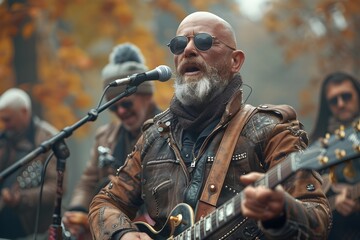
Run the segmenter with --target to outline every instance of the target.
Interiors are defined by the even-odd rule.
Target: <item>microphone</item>
[[[154,69],[143,73],[134,74],[128,77],[120,79],[118,79],[114,81],[109,84],[110,87],[126,85],[133,86],[137,86],[146,81],[154,80],[158,80],[162,82],[164,82],[170,79],[172,75],[172,73],[170,67],[164,65],[160,65]]]

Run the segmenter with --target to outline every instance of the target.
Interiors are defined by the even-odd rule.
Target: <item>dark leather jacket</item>
[[[39,202],[40,182],[40,174],[50,153],[43,153],[28,163],[12,174],[1,183],[0,190],[7,187],[13,191],[19,190],[21,196],[19,204],[15,207],[9,207],[14,214],[19,217],[22,227],[25,231],[23,236],[33,234],[36,222],[37,206]],[[5,136],[0,139],[0,172],[13,165],[17,161],[24,157],[32,151],[42,143],[56,134],[59,131],[45,121],[42,120],[37,117],[34,117],[25,137],[24,136],[15,143],[11,141]],[[39,233],[46,232],[51,224],[56,194],[57,180],[56,159],[52,158],[46,170],[46,175],[44,181],[38,228]],[[0,213],[5,207],[0,196]],[[7,211],[7,215],[2,221],[11,222]],[[64,191],[66,188],[66,180],[64,180]]]
[[[98,150],[99,146],[105,147],[109,149],[109,155],[112,156],[114,152],[115,147],[119,140],[119,130],[122,125],[121,121],[115,121],[108,124],[101,126],[97,131],[94,145],[91,150],[91,157],[88,162],[86,167],[83,172],[79,181],[74,189],[72,198],[68,208],[71,210],[78,210],[88,212],[88,207],[93,197],[108,181],[108,175],[116,175],[116,168],[113,164],[108,164],[103,167],[99,167],[99,152]],[[155,104],[150,106],[147,113],[147,118],[152,118],[156,114],[160,112],[160,109]],[[129,140],[129,149],[125,149],[127,153],[131,152],[133,146],[136,142],[137,138]],[[123,147],[126,148],[127,144]]]
[[[130,220],[134,218],[138,206],[144,202],[147,207],[149,214],[156,222],[155,228],[159,229],[165,222],[170,212],[177,204],[185,202],[194,207],[198,198],[224,132],[233,115],[241,108],[241,92],[237,92],[229,103],[219,123],[206,139],[200,149],[196,161],[195,167],[186,167],[180,153],[182,141],[182,130],[175,116],[168,110],[156,116],[151,124],[145,125],[145,130],[125,164],[111,181],[93,200],[90,207],[89,220],[94,239],[110,239],[115,233],[128,231],[137,228]],[[232,160],[217,205],[219,206],[225,201],[241,191],[244,187],[239,178],[243,174],[253,171],[259,171],[264,172],[286,158],[290,153],[304,149],[307,144],[307,137],[296,117],[294,110],[288,106],[269,106],[258,106],[258,111],[246,125],[237,141]],[[272,228],[266,228],[264,224],[259,223],[260,231],[254,221],[247,221],[239,232],[233,234],[238,239],[251,239],[264,234],[269,239],[326,239],[330,213],[328,203],[321,189],[321,179],[316,172],[302,171],[291,178],[283,185],[288,193],[286,200],[286,222],[284,226],[276,231]],[[250,228],[254,229],[247,233],[241,232]]]

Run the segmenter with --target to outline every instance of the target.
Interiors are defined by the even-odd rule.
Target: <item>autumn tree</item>
[[[151,1],[135,0],[94,0],[90,1],[82,0],[63,1],[51,0],[2,0],[0,4],[0,78],[1,82],[0,93],[12,86],[20,87],[26,90],[41,107],[41,114],[50,122],[60,129],[75,122],[78,117],[78,111],[88,109],[96,104],[97,98],[93,97],[94,92],[100,93],[101,87],[99,78],[101,69],[107,62],[109,53],[114,45],[118,43],[129,41],[139,46],[147,60],[147,64],[151,69],[168,61],[166,45],[158,36],[164,36],[171,28],[173,34],[177,23],[191,11],[198,10],[205,10],[218,5],[230,9],[234,9],[235,0],[212,0],[208,1],[196,0],[177,1],[173,0],[155,0]],[[155,99],[165,107],[172,95],[172,82],[157,86]],[[169,15],[178,22],[167,29],[160,29],[156,24],[163,15]]]
[[[268,30],[273,33],[276,38],[278,44],[282,46],[284,51],[284,58],[287,63],[291,63],[295,59],[305,55],[309,55],[315,59],[318,67],[318,75],[313,76],[308,87],[300,92],[300,96],[302,104],[302,108],[300,113],[306,115],[315,110],[315,105],[311,102],[312,96],[318,94],[317,90],[323,78],[330,72],[341,70],[349,72],[359,77],[360,72],[360,2],[355,0],[272,0],[264,19],[264,23]]]

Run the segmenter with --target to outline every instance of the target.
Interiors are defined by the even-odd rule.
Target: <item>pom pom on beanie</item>
[[[130,43],[118,44],[120,45],[115,46],[109,56],[109,62],[103,69],[101,74],[104,88],[110,83],[115,80],[127,77],[132,75],[138,73],[146,72],[148,69],[145,64],[144,57],[139,48],[134,45]],[[137,93],[153,94],[154,88],[153,82],[149,81],[141,83],[137,88]],[[106,96],[109,99],[121,93],[125,90],[127,86],[118,86],[107,89]]]

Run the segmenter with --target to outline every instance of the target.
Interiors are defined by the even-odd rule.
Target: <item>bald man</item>
[[[265,172],[287,159],[288,154],[306,149],[308,139],[292,107],[285,105],[277,106],[273,105],[254,107],[242,101],[242,81],[240,70],[245,58],[242,51],[238,50],[234,31],[228,22],[210,12],[196,12],[189,15],[180,23],[175,36],[167,46],[174,55],[175,71],[175,95],[168,109],[156,116],[144,126],[142,135],[124,164],[118,171],[116,177],[95,196],[90,206],[89,221],[94,239],[138,239],[169,238],[175,236],[182,239],[326,239],[330,220],[330,214],[328,202],[321,188],[321,179],[317,173],[312,171],[300,171],[292,176],[282,185],[270,190],[265,184],[248,185],[263,177]],[[135,211],[144,203],[154,224],[134,223]],[[230,148],[228,143],[234,143],[234,149]],[[194,215],[197,223],[193,226]]]
[[[0,171],[5,170],[32,151],[44,141],[49,139],[58,132],[53,126],[35,116],[32,111],[31,99],[25,91],[17,88],[11,88],[4,92],[0,97],[0,118],[3,128],[0,133]],[[39,203],[39,198],[41,183],[41,173],[45,166],[45,162],[49,154],[48,152],[40,155],[28,163],[24,165],[0,183],[0,238],[13,239],[22,238],[28,236],[32,237],[36,225],[37,207]],[[38,233],[46,236],[52,221],[56,192],[56,182],[57,178],[56,167],[56,160],[52,159],[46,169],[46,173],[44,181],[42,199],[39,212]]]

